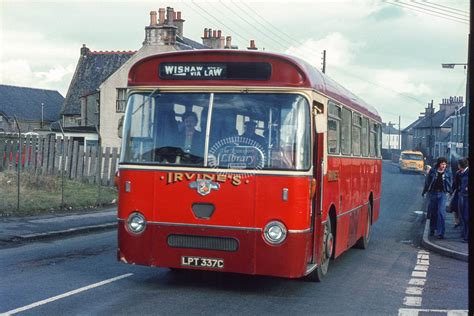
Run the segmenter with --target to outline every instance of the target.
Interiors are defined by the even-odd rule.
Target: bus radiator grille
[[[238,240],[233,238],[217,237],[204,236],[188,235],[179,235],[173,234],[169,235],[167,241],[169,246],[175,248],[180,248],[203,249],[208,250],[231,251],[237,251],[238,247]]]

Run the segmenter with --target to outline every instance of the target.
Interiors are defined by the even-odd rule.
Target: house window
[[[116,108],[116,112],[125,112],[127,95],[126,94],[127,90],[124,88],[117,88]]]

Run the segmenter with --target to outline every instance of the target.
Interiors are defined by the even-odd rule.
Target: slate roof
[[[389,128],[388,124],[383,123],[382,126],[382,133],[385,134],[393,134],[391,135],[398,134],[399,132],[399,130],[393,127],[393,125],[389,126],[391,127]]]
[[[438,111],[431,116],[429,115],[425,116],[423,119],[415,128],[428,128],[432,127],[435,128],[441,127],[441,126],[450,116],[454,114],[444,110],[442,111]]]
[[[421,117],[419,118],[402,130],[402,133],[410,133],[413,128],[417,128],[415,127],[418,126],[419,122],[420,124],[421,122],[424,118],[425,117]]]
[[[61,114],[68,115],[80,115],[81,111],[81,107],[80,98],[86,95],[88,95],[97,91],[101,83],[107,79],[112,74],[132,56],[135,52],[130,51],[128,52],[89,52],[86,54],[81,55],[74,75],[70,85],[68,91]]]
[[[188,49],[208,49],[211,48],[207,46],[195,41],[185,37],[183,38],[181,38],[177,36],[177,43],[180,43],[185,45],[189,47]]]
[[[9,119],[13,119],[14,115],[20,120],[29,121],[41,121],[41,116],[42,108],[41,103],[43,103],[43,121],[48,122],[57,121],[60,117],[60,112],[65,98],[57,91],[42,89],[4,85],[0,85],[0,113]]]

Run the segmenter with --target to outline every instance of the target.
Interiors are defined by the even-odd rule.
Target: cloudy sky
[[[453,69],[442,69],[441,63],[466,63],[469,26],[469,0],[346,0],[278,1],[222,0],[140,1],[84,0],[80,1],[0,0],[0,83],[4,84],[57,90],[65,97],[79,57],[80,48],[84,43],[93,51],[139,50],[144,38],[144,28],[149,22],[149,12],[169,5],[183,14],[185,37],[201,42],[204,27],[222,30],[223,36],[231,35],[234,43],[241,49],[247,48],[250,39],[255,39],[258,49],[301,56],[320,69],[323,49],[327,52],[326,73],[370,104],[376,106],[384,121],[397,123],[400,115],[402,128],[414,121],[432,99],[436,107],[444,97],[465,95],[466,71],[461,65]]]

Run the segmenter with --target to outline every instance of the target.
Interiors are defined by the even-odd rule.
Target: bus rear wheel
[[[371,230],[371,222],[372,208],[370,202],[368,204],[367,216],[366,229],[363,236],[356,242],[355,247],[356,248],[363,249],[367,249],[370,240]]]
[[[329,266],[330,259],[331,259],[334,247],[334,236],[332,230],[332,225],[330,216],[328,216],[327,220],[324,226],[323,242],[322,257],[320,263],[314,271],[307,276],[310,281],[321,282],[324,276],[327,274]]]

